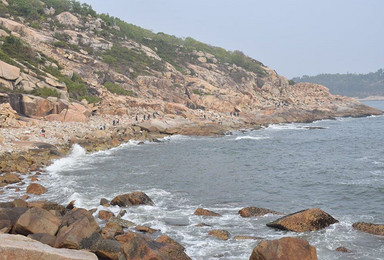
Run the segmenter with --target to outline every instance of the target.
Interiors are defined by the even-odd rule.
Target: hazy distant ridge
[[[336,94],[354,97],[359,97],[361,98],[369,96],[384,96],[384,70],[380,68],[377,72],[373,72],[366,74],[320,74],[315,76],[311,76],[305,75],[301,77],[296,77],[291,80],[298,82],[307,82],[325,85],[325,86],[329,88],[331,93]]]

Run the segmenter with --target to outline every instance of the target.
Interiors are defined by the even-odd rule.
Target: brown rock
[[[59,227],[60,223],[60,218],[52,214],[46,210],[39,208],[32,208],[27,210],[24,214],[20,216],[15,225],[14,229],[16,233],[26,235],[31,234],[42,233],[46,233],[51,235],[55,235]]]
[[[209,232],[208,235],[213,236],[214,236],[219,239],[222,240],[228,240],[230,237],[230,233],[228,231],[224,230],[213,230]]]
[[[53,247],[56,239],[56,237],[50,234],[42,233],[38,233],[36,234],[32,234],[28,235],[28,238],[30,238],[34,240],[38,241],[42,243]]]
[[[36,207],[40,208],[53,212],[55,211],[60,213],[60,215],[64,215],[66,212],[66,210],[64,206],[60,205],[55,202],[50,202],[42,200],[38,201],[36,201],[28,202],[28,207],[31,208]]]
[[[128,220],[123,219],[118,217],[112,217],[109,219],[109,223],[110,222],[116,223],[124,228],[128,228],[136,225],[136,224]]]
[[[94,232],[98,232],[100,228],[95,220],[91,214],[86,209],[76,208],[64,215],[62,220],[61,227],[57,234],[57,238],[55,242],[55,247],[64,248],[79,249],[81,241],[86,238],[90,237]]]
[[[177,247],[179,250],[184,251],[185,251],[185,248],[180,244],[168,236],[167,235],[163,235],[161,236],[155,240],[160,243],[164,243],[171,244]]]
[[[221,215],[215,212],[201,208],[197,208],[194,213],[194,215],[207,216],[221,216]]]
[[[145,226],[139,226],[141,225],[137,226],[136,227],[135,229],[140,232],[152,234],[159,231],[160,230],[153,229],[149,227]]]
[[[129,231],[125,232],[124,234],[115,236],[115,238],[119,243],[123,244],[128,242],[134,237],[144,237],[145,239],[146,235],[145,237],[144,235]]]
[[[20,69],[17,67],[11,65],[0,60],[0,77],[5,79],[8,80],[13,81],[19,78],[20,74]]]
[[[312,246],[305,240],[298,238],[289,237],[285,237],[278,240],[268,240],[260,242],[253,250],[250,260],[306,260],[317,260],[316,248]]]
[[[344,253],[351,253],[352,251],[344,247],[338,247],[336,250],[336,251]]]
[[[98,216],[98,218],[104,220],[108,220],[115,215],[113,213],[108,211],[100,210]]]
[[[20,182],[21,180],[19,176],[20,175],[9,173],[7,173],[2,176],[0,176],[0,183],[2,183],[11,184]]]
[[[29,199],[30,196],[25,194],[26,195],[21,196],[20,199],[25,200]]]
[[[109,206],[109,201],[107,199],[103,198],[100,200],[100,205],[107,207]]]
[[[134,236],[123,244],[123,251],[126,258],[132,260],[151,260],[160,259],[175,260],[190,260],[191,258],[186,255],[184,251],[179,248],[178,246],[167,243],[161,243],[144,236]]]
[[[361,222],[357,222],[352,225],[353,228],[360,231],[371,234],[377,235],[384,236],[384,224],[376,224]]]
[[[99,258],[100,259],[109,259],[116,260],[125,259],[122,251],[122,247],[120,243],[115,240],[109,239],[103,239],[101,235],[98,232],[94,232],[90,237],[84,238],[81,242],[81,248],[89,250],[95,253]]]
[[[47,189],[41,185],[37,183],[33,183],[31,184],[27,187],[27,188],[26,192],[30,194],[40,195],[46,193],[47,191]]]
[[[16,199],[13,201],[14,207],[27,207],[27,202],[25,200],[21,199]]]
[[[75,200],[72,200],[66,207],[67,210],[71,210],[74,209],[75,205]]]
[[[251,207],[247,207],[247,208],[240,209],[238,213],[243,217],[255,217],[262,216],[268,214],[277,214],[277,215],[281,214],[281,213],[271,210],[263,208]]]
[[[130,193],[116,196],[111,202],[111,205],[117,205],[122,207],[138,205],[154,205],[153,201],[144,193],[142,192],[132,192],[134,193]]]
[[[103,228],[101,232],[101,236],[105,239],[114,239],[115,237],[115,236],[124,234],[123,229],[121,226],[116,223],[110,222],[109,223],[108,222],[104,228]]]
[[[312,208],[314,209],[309,209],[301,211],[285,216],[267,224],[267,226],[283,230],[287,230],[296,232],[300,232],[313,231],[325,228],[332,224],[339,222],[331,216],[325,212],[317,208]]]
[[[18,235],[0,234],[0,243],[1,259],[18,259],[39,260],[43,259],[68,260],[97,260],[98,258],[92,253],[84,251],[80,251],[65,249],[57,249],[41,243],[33,239]]]

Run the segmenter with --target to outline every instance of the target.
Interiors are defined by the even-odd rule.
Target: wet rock
[[[102,237],[99,233],[95,232],[90,237],[84,238],[81,242],[81,248],[89,250],[95,253],[99,258],[100,259],[110,259],[117,260],[124,259],[122,248],[121,244],[115,240],[107,239],[102,238]]]
[[[75,200],[72,200],[66,207],[67,210],[71,210],[74,209],[75,205],[74,207],[75,203]]]
[[[180,244],[168,236],[167,235],[163,235],[161,236],[155,240],[160,243],[164,243],[171,244],[177,247],[179,249],[177,250],[185,251],[185,248]]]
[[[278,215],[281,214],[281,213],[271,210],[263,208],[251,207],[247,207],[242,209],[238,212],[242,217],[246,218],[247,217],[255,217],[262,216],[268,214],[274,214]]]
[[[136,226],[136,224],[128,220],[123,219],[118,217],[111,217],[109,220],[109,222],[116,223],[124,228],[130,228],[128,227]]]
[[[352,251],[347,248],[343,247],[340,247],[336,248],[336,251],[344,253],[351,253]]]
[[[28,234],[45,233],[52,235],[55,235],[59,227],[61,221],[58,217],[52,214],[46,210],[39,208],[31,208],[24,213],[20,217],[15,224],[14,231],[19,234],[28,235]]]
[[[15,208],[16,207],[25,207],[23,208],[27,207],[27,202],[25,200],[21,199],[16,199],[12,202]]]
[[[228,240],[230,237],[230,233],[228,231],[224,230],[213,230],[209,232],[208,235],[213,236],[221,240]]]
[[[296,232],[300,232],[313,231],[325,228],[334,223],[338,223],[338,220],[334,219],[332,216],[321,210],[317,208],[312,208],[314,209],[309,209],[301,211],[285,216],[267,224],[267,226],[283,230],[287,230]]]
[[[33,183],[31,184],[30,184],[27,188],[26,192],[30,194],[40,195],[46,193],[47,191],[47,189],[43,186],[37,183]]]
[[[18,235],[0,234],[0,243],[1,259],[20,259],[39,260],[44,259],[67,260],[97,260],[98,258],[92,253],[84,251],[71,250],[65,249],[57,249],[41,243],[33,239]]]
[[[100,200],[100,205],[107,207],[109,207],[109,201],[107,199],[103,198]]]
[[[0,176],[0,183],[12,184],[20,182],[21,180],[19,176],[20,175],[9,173],[7,173],[2,176]]]
[[[31,208],[37,207],[40,208],[50,211],[51,213],[53,212],[57,212],[62,216],[66,213],[66,209],[64,206],[60,205],[55,202],[51,202],[42,200],[38,201],[36,201],[28,202],[28,207]]]
[[[200,223],[195,225],[197,227],[207,227],[211,226],[211,225],[204,223]]]
[[[108,211],[100,210],[98,214],[98,218],[104,220],[108,220],[115,215],[113,213]]]
[[[93,233],[98,232],[100,228],[95,220],[91,214],[87,210],[79,208],[75,208],[64,216],[62,220],[61,226],[57,234],[57,238],[55,242],[55,247],[64,248],[79,249],[81,241],[86,238],[90,237]]]
[[[110,222],[109,223],[108,222],[104,228],[103,228],[101,232],[101,236],[105,239],[114,239],[115,236],[124,234],[123,229],[121,226],[116,223]]]
[[[122,244],[124,254],[127,259],[134,260],[145,260],[156,259],[179,260],[190,260],[191,258],[185,254],[185,252],[175,245],[167,243],[161,243],[144,236],[134,236]]]
[[[221,216],[221,215],[215,212],[205,209],[201,208],[197,208],[194,213],[194,215],[207,216]]]
[[[298,238],[289,237],[285,237],[278,240],[268,240],[260,242],[253,250],[250,260],[306,260],[317,260],[316,248],[312,246],[305,240]]]
[[[149,227],[145,226],[139,226],[141,225],[137,226],[136,227],[135,229],[140,232],[152,234],[159,231],[160,230],[153,229]]]
[[[37,234],[32,234],[28,235],[28,237],[34,240],[38,241],[42,243],[53,247],[56,239],[56,237],[50,234],[44,233],[35,233]]]
[[[376,224],[361,222],[357,222],[352,225],[353,228],[360,231],[371,234],[377,235],[384,236],[384,224]]]
[[[132,192],[134,193],[130,193],[116,196],[111,202],[111,205],[117,205],[123,207],[139,205],[154,205],[153,201],[144,193],[142,192]]]

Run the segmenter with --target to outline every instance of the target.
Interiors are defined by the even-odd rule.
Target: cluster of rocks
[[[177,260],[190,259],[185,253],[183,247],[166,235],[162,235],[155,240],[143,234],[143,232],[156,232],[148,227],[136,226],[137,233],[126,229],[135,224],[121,218],[125,211],[116,217],[111,213],[99,212],[99,217],[107,223],[101,228],[92,214],[93,211],[75,207],[73,202],[64,207],[53,202],[40,201],[27,202],[18,198],[12,202],[0,203],[0,233],[9,234],[16,234],[26,236],[31,239],[16,236],[0,235],[0,250],[6,259],[19,259],[28,254],[30,259],[38,259],[43,255],[50,259],[56,255],[66,259],[172,259]],[[122,205],[126,206],[141,205],[153,205],[152,200],[145,194],[141,192],[119,195],[109,203],[113,205]],[[53,249],[60,248],[83,250],[80,254],[74,252]],[[38,241],[49,246],[44,246],[30,239]]]
[[[276,240],[264,240],[260,237],[244,236],[236,236],[232,239],[247,239],[262,240],[253,250],[250,260],[302,259],[311,260],[317,259],[316,248],[308,243],[305,239],[294,237],[286,237]],[[323,229],[339,221],[327,213],[317,208],[313,208],[293,213],[282,217],[265,225],[269,227],[281,230],[296,232],[309,232]],[[248,207],[242,209],[238,212],[240,216],[246,218],[263,216],[267,214],[282,215],[282,213],[269,209],[253,207]],[[357,230],[375,235],[384,235],[384,225],[360,222],[356,222],[352,227]],[[207,234],[221,240],[227,240],[231,238],[231,234],[225,230],[212,230]],[[193,214],[207,217],[221,217],[221,214],[205,209],[199,208]],[[335,249],[337,252],[350,253],[354,251],[341,246]],[[206,224],[199,224],[200,227]]]

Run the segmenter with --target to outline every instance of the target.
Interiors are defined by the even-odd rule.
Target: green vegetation
[[[384,96],[384,70],[380,68],[377,72],[373,72],[366,74],[322,74],[315,76],[306,76],[298,77],[291,79],[297,82],[309,82],[324,85],[329,88],[331,93],[336,94],[355,97],[364,97],[377,95]]]
[[[59,97],[61,96],[59,92],[57,90],[45,87],[43,88],[39,88],[32,91],[31,94],[45,98],[50,97]]]
[[[150,69],[161,71],[163,70],[163,64],[159,61],[149,57],[143,52],[131,49],[118,45],[114,45],[111,50],[107,51],[101,55],[105,63],[109,64],[113,68],[120,73],[134,77],[147,72],[149,68]],[[129,68],[133,68],[136,72],[131,72]]]
[[[120,95],[131,96],[135,96],[135,93],[131,90],[125,90],[124,88],[117,84],[108,81],[104,83],[104,86],[112,93],[114,93]]]

